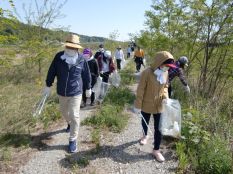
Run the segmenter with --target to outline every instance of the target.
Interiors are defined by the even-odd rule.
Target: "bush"
[[[115,106],[108,104],[106,104],[101,108],[97,114],[89,118],[85,119],[82,123],[82,124],[87,125],[91,125],[96,128],[98,129],[101,128],[107,128],[111,131],[115,132],[119,132],[126,126],[128,118],[121,113],[122,109],[123,108],[119,106]]]

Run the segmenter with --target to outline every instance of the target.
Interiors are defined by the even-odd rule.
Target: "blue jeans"
[[[157,114],[153,114],[154,120],[154,150],[159,150],[160,145],[162,137],[161,132],[159,130],[159,125],[161,113],[155,113]],[[142,126],[145,134],[146,136],[148,132],[148,129],[146,125],[147,124],[148,126],[149,124],[151,114],[150,113],[146,113],[142,111],[141,112],[141,113],[146,122],[146,123],[145,125],[145,123],[143,119],[142,118],[141,124],[142,122]]]

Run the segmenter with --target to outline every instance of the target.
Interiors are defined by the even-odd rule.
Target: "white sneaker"
[[[164,162],[165,160],[165,159],[162,154],[161,154],[159,150],[153,150],[152,155],[155,157],[158,162]]]

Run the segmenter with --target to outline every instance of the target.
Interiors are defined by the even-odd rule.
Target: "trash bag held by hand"
[[[111,77],[111,82],[114,87],[119,87],[120,85],[120,83],[121,79],[119,74],[115,71],[114,71]]]
[[[36,104],[35,109],[33,113],[33,117],[37,117],[40,116],[40,115],[42,112],[44,108],[46,101],[48,97],[48,94],[44,94],[46,95],[42,95],[42,96],[38,103]]]
[[[92,91],[95,92],[96,99],[97,98],[98,98],[100,94],[102,81],[102,77],[99,76],[97,79],[97,81],[94,86],[93,85]]]
[[[163,106],[163,110],[160,118],[160,122],[159,129],[162,135],[169,136],[176,138],[180,138],[181,136],[181,108],[180,104],[178,100],[171,99],[167,99],[167,102],[163,102],[162,104]]]

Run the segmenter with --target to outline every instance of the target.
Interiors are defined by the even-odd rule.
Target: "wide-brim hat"
[[[65,46],[68,47],[80,49],[78,48],[84,48],[80,45],[79,36],[74,34],[69,34],[71,35],[68,35],[67,39],[66,37]]]

